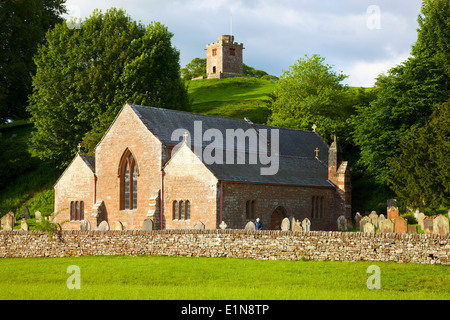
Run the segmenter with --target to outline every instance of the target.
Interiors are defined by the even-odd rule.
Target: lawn
[[[271,300],[338,299],[342,300],[365,299],[369,300],[378,299],[401,300],[420,299],[429,300],[433,299],[446,300],[450,298],[450,275],[448,266],[385,263],[351,262],[280,261],[269,261],[242,259],[181,257],[141,256],[99,256],[95,257],[50,258],[8,258],[0,259],[0,299],[42,299],[47,300],[60,299],[64,300],[81,299],[110,299],[193,300]],[[371,264],[380,267],[381,289],[368,290],[367,281],[371,275],[366,271]],[[80,289],[69,289],[66,282],[73,274],[67,273],[68,267],[74,265],[79,267]]]

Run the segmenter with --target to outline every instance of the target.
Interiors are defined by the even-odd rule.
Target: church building
[[[93,230],[105,220],[111,228],[119,226],[125,230],[143,230],[144,221],[151,221],[154,230],[171,229],[193,229],[197,223],[208,229],[217,229],[226,223],[228,229],[243,229],[248,222],[260,218],[265,229],[280,230],[281,222],[285,217],[302,220],[307,217],[311,222],[311,230],[337,230],[337,217],[344,215],[349,219],[351,214],[351,198],[350,169],[342,157],[336,138],[330,147],[315,131],[305,131],[267,126],[252,123],[249,119],[234,119],[142,106],[126,103],[95,149],[95,157],[84,155],[79,151],[54,186],[56,222],[61,224],[63,230],[79,230],[82,223],[88,222]]]

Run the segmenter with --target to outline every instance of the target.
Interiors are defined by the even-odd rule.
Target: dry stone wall
[[[316,231],[308,232],[276,231],[217,230],[167,230],[163,231],[60,231],[53,233],[50,240],[48,233],[36,231],[0,231],[0,257],[53,257],[99,255],[149,255],[227,257],[260,259],[298,260],[302,259],[322,261],[328,260],[412,263],[450,265],[450,235],[428,234],[384,234]]]

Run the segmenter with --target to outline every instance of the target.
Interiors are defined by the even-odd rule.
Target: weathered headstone
[[[23,210],[24,215],[23,216],[24,219],[30,219],[31,217],[29,210],[26,206]]]
[[[375,233],[375,226],[370,222],[366,222],[363,226],[363,232],[366,233]]]
[[[254,222],[250,221],[246,224],[246,225],[244,229],[244,230],[249,231],[255,231],[256,229]]]
[[[434,217],[425,217],[423,220],[423,229],[424,233],[433,233],[433,223]]]
[[[358,229],[360,229],[360,222],[362,218],[361,214],[358,211],[355,216],[355,221],[357,230]]]
[[[363,216],[360,222],[360,231],[363,232],[364,232],[364,226],[366,223],[370,223],[371,221],[369,217],[368,216],[364,216],[364,218]]]
[[[42,213],[40,211],[36,211],[35,214],[35,218],[37,222],[40,222],[42,217]]]
[[[116,221],[114,225],[113,230],[118,231],[120,231],[124,229],[123,226],[123,225],[120,221]]]
[[[200,221],[199,221],[194,225],[194,229],[197,230],[205,230],[205,225]]]
[[[407,231],[407,220],[402,217],[399,216],[394,219],[394,232],[397,233],[406,233]]]
[[[109,231],[110,229],[108,222],[105,220],[104,220],[98,225],[97,230],[100,231]]]
[[[379,225],[379,229],[381,233],[393,233],[394,231],[394,224],[392,220],[390,219],[385,219],[381,221]]]
[[[417,225],[408,225],[407,228],[407,233],[412,234],[417,234]]]
[[[378,226],[378,213],[377,215],[376,211],[372,211],[369,215],[369,217],[371,221],[370,221],[374,226],[377,230]]]
[[[380,228],[381,223],[386,219],[384,215],[382,214],[381,213],[378,217],[378,228]]]
[[[29,231],[29,226],[26,220],[27,219],[22,219],[21,222],[21,229],[25,231]]]
[[[399,216],[399,210],[395,199],[389,199],[387,202],[387,218],[390,219],[394,219]]]
[[[8,226],[11,230],[14,228],[15,222],[16,221],[14,212],[11,211],[4,215],[1,220],[1,225],[5,231]]]
[[[311,223],[309,219],[307,218],[305,218],[302,222],[302,227],[304,232],[310,232]]]
[[[225,230],[227,227],[227,223],[226,225],[225,221],[222,221],[219,226],[219,227],[221,230]]]
[[[83,220],[80,224],[80,230],[83,231],[90,231],[91,229],[91,225],[89,220]]]
[[[300,220],[296,220],[294,226],[294,230],[292,231],[299,232],[303,231],[303,230]]]
[[[143,222],[143,231],[152,231],[154,228],[154,223],[152,219],[145,219]]]
[[[338,217],[337,222],[338,231],[347,231],[347,218],[343,215],[342,215]]]
[[[281,226],[281,230],[284,231],[290,231],[290,222],[288,218],[284,218],[282,221]]]
[[[426,216],[424,213],[420,212],[419,214],[418,212],[417,218],[416,218],[418,222],[418,224],[421,228],[423,231],[424,227],[423,221]]]
[[[449,219],[443,215],[441,214],[435,217],[433,221],[433,233],[438,234],[448,234],[449,232]]]
[[[290,226],[291,230],[290,228],[291,231],[296,231],[294,230],[295,228],[296,221],[295,217],[291,217],[290,220]]]

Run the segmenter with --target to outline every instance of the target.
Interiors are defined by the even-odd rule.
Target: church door
[[[281,207],[277,207],[273,212],[271,216],[270,230],[281,230],[281,224],[283,219],[287,217],[287,212],[285,208]]]

